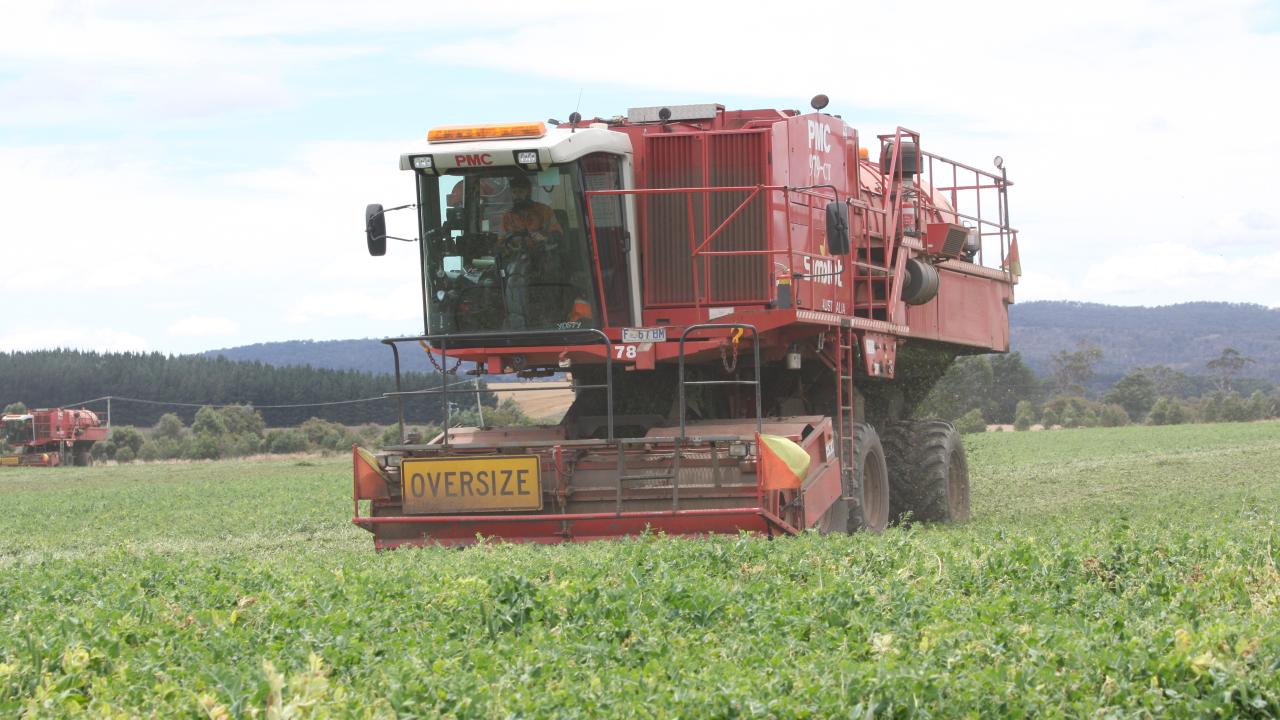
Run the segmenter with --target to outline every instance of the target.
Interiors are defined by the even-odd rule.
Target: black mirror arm
[[[414,203],[407,204],[383,209],[381,212],[371,215],[368,219],[374,218],[392,211],[409,208],[414,208],[419,207]],[[400,238],[391,238],[395,240]]]

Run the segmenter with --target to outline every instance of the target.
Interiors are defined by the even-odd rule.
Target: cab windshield
[[[423,176],[420,183],[428,324],[430,334],[514,331],[568,330],[601,327],[600,281],[594,268],[583,190],[620,188],[617,157],[602,154],[538,171],[527,171],[513,167],[450,171],[436,178]],[[625,317],[628,310],[622,203],[619,197],[595,197],[592,204],[610,319]]]
[[[3,425],[3,440],[6,445],[17,446],[33,440],[33,425],[31,416],[11,418],[5,419]]]

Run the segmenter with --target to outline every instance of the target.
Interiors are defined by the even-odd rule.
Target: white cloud
[[[1085,299],[1101,298],[1103,302],[1158,304],[1203,300],[1250,302],[1274,306],[1276,302],[1275,288],[1280,285],[1280,251],[1273,247],[1269,253],[1246,256],[1229,256],[1186,245],[1167,243],[1153,243],[1123,249],[1102,259],[1087,270],[1081,284]]]
[[[168,329],[169,334],[184,337],[204,337],[233,335],[239,331],[239,324],[232,320],[224,317],[204,316],[188,316],[170,325]]]
[[[284,318],[290,322],[301,324],[338,318],[373,319],[403,323],[421,322],[422,314],[421,291],[414,285],[390,284],[385,292],[375,292],[350,290],[311,294],[297,299]]]
[[[1083,298],[1079,285],[1043,272],[1027,271],[1019,278],[1019,282],[1015,289],[1015,297],[1018,302],[1025,302],[1043,300],[1078,300]]]

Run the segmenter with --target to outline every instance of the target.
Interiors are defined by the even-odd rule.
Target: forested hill
[[[61,407],[108,395],[136,399],[112,401],[112,424],[152,425],[165,412],[176,412],[189,424],[200,405],[249,403],[260,409],[269,426],[297,425],[312,416],[351,425],[369,422],[392,423],[399,417],[394,403],[381,398],[382,394],[395,389],[393,375],[300,366],[275,367],[259,362],[234,362],[227,359],[198,356],[168,356],[158,353],[100,353],[59,350],[0,354],[0,406],[19,401],[30,407]],[[413,422],[437,422],[444,416],[439,401],[420,399],[407,403],[408,419]],[[434,387],[439,380],[417,373],[405,377],[405,389]],[[106,410],[104,401],[88,405],[94,411]],[[364,403],[347,401],[378,398]],[[486,395],[486,403],[493,403],[492,395]]]
[[[1199,302],[1152,308],[1112,306],[1077,302],[1031,302],[1016,304],[1010,307],[1012,347],[1037,374],[1047,377],[1052,371],[1051,355],[1061,350],[1075,350],[1079,341],[1094,344],[1104,352],[1097,368],[1097,380],[1108,385],[1134,366],[1165,365],[1191,375],[1209,374],[1206,364],[1229,346],[1255,361],[1242,370],[1244,376],[1263,377],[1280,384],[1280,311],[1256,305]],[[360,340],[275,342],[210,351],[205,355],[256,361],[275,366],[308,365],[317,368],[371,372],[391,372],[391,351],[375,339]],[[430,371],[425,354],[406,344],[402,349],[402,363],[409,370]]]
[[[207,357],[223,357],[235,361],[253,361],[279,367],[308,365],[316,369],[343,370],[391,374],[394,370],[393,354],[389,347],[376,339],[351,339],[324,341],[299,340],[263,343],[208,351],[203,354]],[[401,343],[400,348],[402,372],[433,372],[425,353],[410,343]]]
[[[1190,375],[1211,374],[1205,364],[1221,355],[1224,349],[1233,348],[1254,361],[1243,368],[1242,376],[1264,378],[1280,384],[1280,309],[1270,309],[1260,305],[1198,302],[1158,307],[1125,307],[1075,302],[1033,302],[1016,304],[1010,307],[1011,346],[1037,374],[1046,375],[1052,371],[1051,355],[1061,350],[1075,350],[1080,341],[1100,348],[1103,354],[1096,368],[1098,381],[1114,381],[1132,367],[1165,365]]]

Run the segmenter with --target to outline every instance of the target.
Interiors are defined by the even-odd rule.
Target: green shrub
[[[219,413],[222,417],[226,426],[228,435],[251,435],[257,438],[261,438],[265,430],[265,424],[260,412],[256,410],[250,405],[231,405],[219,409]]]
[[[300,430],[294,429],[268,431],[263,447],[269,453],[280,454],[302,452],[308,449],[308,439]]]
[[[168,438],[154,439],[147,444],[146,448],[154,448],[155,455],[160,459],[176,459],[188,456],[190,437],[184,437],[178,440]]]
[[[1151,425],[1174,425],[1187,423],[1191,420],[1189,411],[1183,403],[1175,398],[1162,397],[1154,405],[1148,415],[1147,423]]]
[[[340,425],[336,423],[313,417],[302,424],[299,428],[311,445],[318,449],[332,449],[346,436],[346,429]]]
[[[1026,400],[1022,400],[1017,403],[1015,411],[1014,429],[1020,431],[1027,431],[1036,421],[1036,413],[1034,404]]]
[[[130,463],[134,461],[136,454],[130,447],[126,446],[124,447],[120,447],[116,450],[115,457],[116,462],[124,464]]]
[[[1048,401],[1045,405],[1043,413],[1045,425],[1060,425],[1064,427],[1092,427],[1100,424],[1100,415],[1103,407],[1098,403],[1079,396],[1058,396]]]
[[[24,414],[28,412],[27,406],[22,402],[15,402],[6,405],[3,411],[3,414]]]
[[[208,433],[202,433],[195,436],[188,446],[186,456],[191,459],[216,459],[223,456],[224,450],[220,438]]]
[[[242,433],[225,438],[224,455],[231,457],[240,457],[257,454],[262,451],[263,441],[257,435],[250,433]]]
[[[191,429],[194,434],[217,437],[227,434],[228,430],[226,421],[221,413],[211,406],[204,406],[197,411]]]
[[[1233,392],[1228,395],[1222,400],[1219,410],[1219,419],[1228,422],[1242,422],[1254,419],[1246,402],[1239,394]]]
[[[419,442],[426,443],[433,439],[441,433],[441,427],[434,425],[415,427],[410,426],[405,428],[406,435],[415,434],[420,438]],[[401,444],[401,439],[397,424],[387,427],[375,444],[379,447]]]
[[[1273,418],[1277,416],[1277,401],[1276,397],[1268,397],[1261,391],[1255,391],[1250,397],[1248,401],[1250,417],[1256,420]]]
[[[152,432],[152,441],[169,440],[176,442],[180,442],[186,437],[186,426],[178,415],[174,413],[167,413],[159,418]]]
[[[359,428],[356,433],[361,444],[368,445],[376,444],[384,433],[382,426],[371,423],[366,423]]]
[[[120,448],[128,447],[132,452],[135,457],[142,448],[142,443],[146,443],[146,438],[142,437],[142,433],[131,425],[120,425],[120,427],[111,429],[111,436],[108,442],[115,446],[117,451]],[[111,455],[111,451],[108,447],[108,454]]]
[[[957,419],[954,424],[957,430],[962,434],[985,432],[986,428],[986,423],[980,409],[974,408]]]
[[[1121,405],[1114,403],[1110,403],[1103,406],[1102,410],[1098,416],[1099,424],[1104,427],[1120,427],[1130,424],[1130,418],[1127,410]]]
[[[395,445],[401,442],[400,430],[399,425],[391,425],[384,430],[377,442],[379,447],[385,447],[391,445]]]

